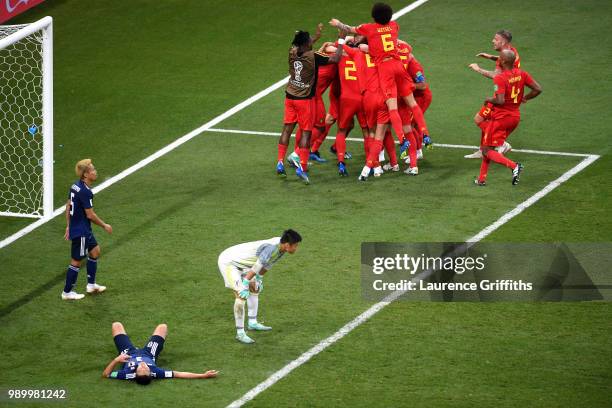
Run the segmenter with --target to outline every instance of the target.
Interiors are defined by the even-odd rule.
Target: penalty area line
[[[95,194],[122,180],[142,168],[172,151],[212,127],[216,125],[286,84],[288,77],[285,77],[263,90],[245,100],[197,128],[179,138],[142,160],[96,186],[92,190]],[[54,210],[52,215],[38,220],[0,241],[0,250],[19,239],[61,214],[65,212],[65,205]]]
[[[226,408],[239,408],[267,389],[318,354],[338,341],[382,310],[407,292],[407,290],[399,290],[390,294],[381,301],[375,304],[346,324],[332,335],[326,338],[274,373],[265,380],[250,390],[239,399],[232,402]],[[595,155],[587,155],[581,162],[564,173],[558,178],[502,216],[496,221],[465,241],[468,248],[486,237],[534,204],[562,184],[597,160],[601,156]],[[414,277],[410,282],[417,282],[427,278],[435,272],[435,270],[428,270]]]
[[[512,152],[545,155],[561,156],[580,157],[588,158],[588,157],[597,156],[592,154],[574,153],[568,152],[544,151],[527,149],[512,149]],[[276,132],[252,131],[232,129],[209,128],[205,130],[208,132],[227,133],[252,135],[273,136],[279,137],[281,132]],[[434,143],[435,147],[466,149],[479,149],[479,146],[474,145],[442,144]],[[350,138],[350,137],[345,140],[356,142],[363,142],[363,138]],[[336,136],[327,136],[326,139],[335,140]],[[396,145],[399,142],[395,141]],[[295,138],[295,135],[291,136]]]

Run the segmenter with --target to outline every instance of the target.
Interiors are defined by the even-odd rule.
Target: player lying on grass
[[[510,50],[514,52],[516,57],[514,64],[514,68],[520,68],[521,64],[519,55],[517,51],[511,43],[512,39],[512,35],[510,31],[506,30],[499,30],[494,36],[492,40],[493,47],[496,51],[500,52],[504,50]],[[502,71],[501,65],[501,61],[497,55],[493,55],[486,53],[479,53],[477,56],[497,62],[493,71],[484,70],[476,63],[469,64],[469,68],[486,77],[492,79]],[[494,105],[486,103],[474,117],[474,122],[482,131],[481,138],[491,119],[491,112]],[[502,154],[510,151],[511,147],[509,143],[505,142],[502,146],[497,147],[496,150]],[[482,154],[481,149],[463,157],[468,158],[482,159]]]
[[[259,295],[263,290],[263,275],[286,253],[294,254],[302,238],[296,231],[289,229],[283,232],[282,236],[266,240],[244,243],[233,246],[225,250],[219,255],[218,262],[219,270],[225,282],[225,286],[233,291],[235,296],[234,307],[234,313],[236,328],[236,339],[242,343],[249,344],[255,342],[246,333],[244,329],[245,302],[248,306],[248,330],[267,331],[272,329],[258,322],[257,318],[259,302]]]
[[[514,162],[495,150],[495,147],[503,145],[507,138],[520,122],[520,105],[538,96],[542,90],[540,85],[526,72],[514,67],[516,55],[512,50],[503,50],[500,54],[501,73],[494,77],[495,90],[493,97],[486,98],[485,102],[493,105],[491,119],[482,139],[481,144],[481,150],[483,155],[479,178],[475,181],[476,185],[485,186],[489,164],[492,161],[512,169],[512,185],[518,184],[523,165]],[[530,94],[524,95],[525,85],[531,89]]]
[[[148,385],[152,379],[185,378],[183,379],[203,379],[216,377],[219,373],[215,370],[210,370],[203,373],[197,373],[174,371],[164,369],[157,367],[156,360],[163,349],[168,330],[166,324],[159,324],[155,329],[152,335],[144,347],[139,349],[134,346],[127,335],[123,325],[119,322],[112,323],[112,333],[114,342],[117,349],[120,354],[109,363],[102,373],[102,378],[132,380],[141,385]],[[115,366],[119,364],[124,364],[120,370],[114,371]]]
[[[100,254],[100,247],[96,240],[91,227],[92,221],[111,235],[113,227],[101,220],[93,210],[93,193],[90,186],[97,180],[98,175],[91,159],[83,159],[76,164],[75,171],[79,179],[71,186],[65,212],[67,224],[64,239],[72,241],[70,265],[67,270],[65,285],[61,296],[62,300],[81,300],[85,295],[75,292],[74,289],[83,258],[87,257],[87,293],[94,293],[106,291],[106,287],[96,283],[97,261]]]

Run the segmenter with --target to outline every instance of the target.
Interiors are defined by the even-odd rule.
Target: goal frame
[[[51,218],[54,211],[53,206],[53,22],[52,17],[48,16],[30,24],[0,40],[0,50],[4,49],[39,31],[42,31],[42,115],[41,131],[43,138],[42,177],[43,198],[42,201],[42,215],[27,213],[0,212],[0,216],[11,216],[35,218]]]

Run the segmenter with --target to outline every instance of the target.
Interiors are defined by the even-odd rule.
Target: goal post
[[[45,217],[52,217],[53,211],[53,38],[52,17],[45,17],[33,23],[21,25],[0,25],[0,216],[14,216],[38,218]]]

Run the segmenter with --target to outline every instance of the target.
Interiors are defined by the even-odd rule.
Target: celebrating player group
[[[432,96],[422,66],[413,54],[411,45],[398,38],[400,30],[398,24],[391,20],[393,12],[389,4],[375,3],[370,11],[374,22],[351,26],[333,17],[329,23],[339,31],[337,42],[324,42],[317,52],[313,50],[313,45],[321,35],[321,24],[314,38],[304,31],[296,32],[289,53],[289,79],[286,87],[284,125],[279,142],[276,171],[278,175],[286,176],[285,162],[291,134],[298,124],[294,151],[287,156],[287,161],[306,184],[310,183],[308,168],[309,161],[326,162],[320,155],[319,150],[333,123],[338,124],[335,142],[330,149],[336,156],[339,176],[349,175],[345,160],[353,157],[346,149],[347,136],[354,126],[356,116],[364,138],[365,163],[358,177],[359,181],[366,181],[370,176],[379,177],[386,171],[400,172],[398,157],[407,164],[406,174],[414,177],[419,174],[418,161],[423,158],[423,147],[433,147],[424,114],[432,102]],[[466,158],[482,158],[480,175],[475,181],[477,185],[485,186],[489,163],[493,161],[509,167],[512,172],[512,184],[517,184],[524,165],[512,161],[503,155],[512,148],[505,140],[518,125],[520,118],[520,105],[537,96],[542,88],[528,73],[521,71],[518,53],[511,44],[512,36],[509,31],[503,30],[495,34],[493,45],[500,56],[482,53],[477,56],[496,61],[495,71],[485,71],[476,64],[471,64],[470,68],[493,80],[495,88],[494,96],[486,99],[485,104],[474,120],[482,132],[479,150]],[[329,102],[327,110],[323,97],[328,88]],[[385,151],[390,162],[382,166]],[[397,153],[392,132],[397,139],[399,150]],[[531,89],[531,93],[523,94],[525,85]]]

